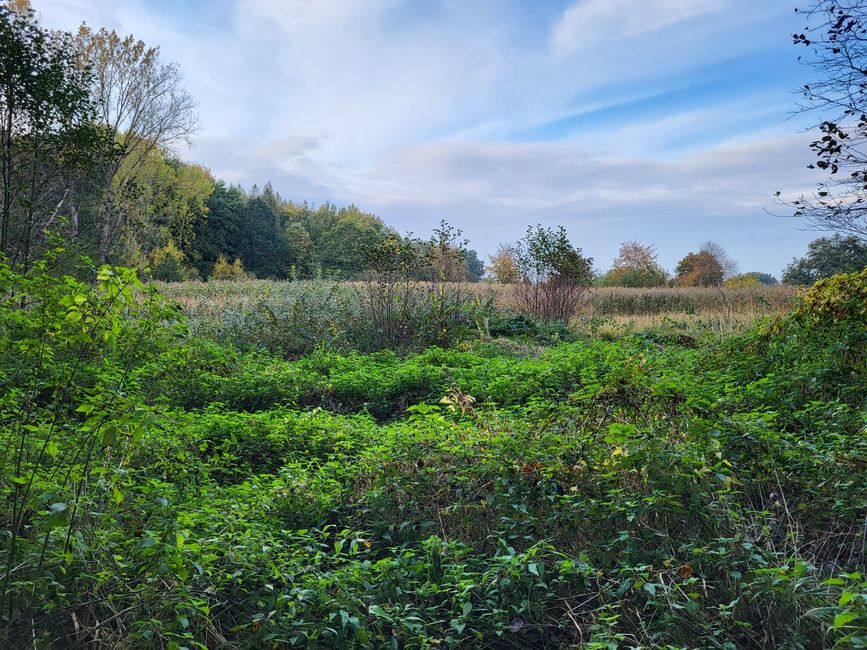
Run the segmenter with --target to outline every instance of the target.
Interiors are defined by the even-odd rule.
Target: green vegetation
[[[234,282],[191,282],[159,284],[162,294],[180,304],[195,336],[245,349],[262,348],[290,358],[309,353],[323,345],[332,350],[374,351],[387,348],[415,351],[436,341],[435,310],[439,296],[429,282],[397,287],[410,293],[400,299],[406,309],[378,309],[376,298],[387,294],[379,284],[320,281],[287,282],[256,280]],[[588,335],[620,336],[648,329],[700,337],[711,329],[725,335],[742,330],[758,317],[784,313],[790,309],[796,291],[789,286],[750,286],[731,288],[600,288],[582,294],[573,325]],[[444,333],[450,341],[478,337],[480,333],[494,336],[537,338],[549,343],[569,335],[562,323],[546,325],[519,311],[520,305],[514,298],[514,286],[499,283],[445,284],[451,305],[455,306]],[[400,294],[394,286],[386,286],[395,302]]]
[[[610,287],[622,287],[641,288],[667,286],[669,282],[668,274],[659,264],[657,260],[658,254],[654,247],[640,244],[634,241],[629,241],[622,244],[610,270],[596,280],[597,286]]]
[[[118,647],[544,647],[863,647],[867,640],[867,586],[864,581],[867,342],[867,271],[819,283],[787,316],[759,322],[742,335],[684,341],[650,331],[605,342],[572,332],[572,342],[556,342],[524,316],[525,336],[489,339],[484,332],[456,333],[451,348],[431,347],[402,358],[390,350],[368,354],[322,347],[295,360],[185,335],[178,309],[138,282],[133,271],[103,267],[91,284],[34,271],[25,276],[1,266],[0,381],[2,432],[2,631],[10,645]]]
[[[853,236],[843,237],[838,234],[831,237],[818,238],[809,244],[807,253],[804,257],[794,259],[786,268],[783,275],[783,281],[797,285],[809,285],[819,280],[837,274],[857,271],[867,266],[867,242]]]
[[[140,41],[83,25],[77,36],[43,29],[25,1],[0,4],[0,552],[0,648],[69,648],[555,648],[866,648],[867,636],[867,274],[856,239],[818,240],[787,272],[787,282],[817,282],[799,296],[763,272],[742,274],[720,245],[709,241],[680,261],[672,281],[651,246],[626,241],[608,273],[594,280],[593,261],[570,241],[564,228],[531,227],[517,243],[499,248],[490,272],[498,282],[480,283],[484,267],[459,230],[442,221],[427,240],[399,234],[357,206],[311,205],[285,200],[269,185],[244,191],[166,153],[195,130],[197,119],[177,67]],[[818,206],[852,230],[861,216],[859,201]],[[836,17],[829,35],[849,40],[857,21]],[[820,159],[836,156],[836,145],[819,144]],[[848,132],[825,122],[827,137]]]

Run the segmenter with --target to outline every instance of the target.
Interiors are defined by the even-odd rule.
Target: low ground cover
[[[867,645],[867,587],[864,576],[867,470],[867,273],[820,282],[787,316],[756,321],[740,335],[692,336],[665,329],[631,333],[609,340],[570,330],[558,333],[526,321],[511,336],[469,337],[448,348],[429,346],[412,353],[340,351],[326,345],[299,357],[189,336],[181,313],[123,270],[102,270],[97,285],[4,273],[0,368],[2,435],[2,632],[11,647],[359,647],[813,648]]]

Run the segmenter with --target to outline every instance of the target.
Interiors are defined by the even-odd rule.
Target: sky
[[[811,161],[808,128],[817,117],[795,113],[796,89],[811,79],[811,71],[800,62],[790,34],[805,27],[794,11],[793,0],[305,0],[31,0],[46,27],[74,30],[83,21],[159,45],[162,59],[179,63],[187,88],[197,100],[201,126],[189,145],[178,144],[177,155],[208,167],[216,177],[248,187],[270,181],[283,197],[296,202],[355,204],[399,230],[426,237],[441,218],[460,228],[482,257],[519,238],[530,224],[561,225],[601,271],[608,268],[623,240],[655,245],[666,268],[708,239],[721,243],[744,271],[779,273],[816,236],[774,200],[775,191],[792,198],[815,187],[822,176],[806,167]]]

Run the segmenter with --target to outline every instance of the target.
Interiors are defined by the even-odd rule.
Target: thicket
[[[557,647],[786,648],[863,647],[867,642],[864,524],[866,515],[867,272],[834,278],[813,288],[790,315],[761,322],[744,335],[686,346],[651,333],[612,341],[577,341],[552,345],[505,339],[399,357],[393,352],[341,354],[324,349],[296,360],[188,338],[178,310],[138,282],[133,271],[103,267],[92,271],[93,283],[36,272],[23,275],[0,265],[0,403],[2,530],[0,636],[9,647],[417,647]]]

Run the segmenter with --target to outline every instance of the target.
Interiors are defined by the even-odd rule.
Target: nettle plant
[[[0,637],[34,641],[38,630],[51,626],[51,612],[40,607],[41,602],[62,602],[66,576],[74,573],[71,565],[86,562],[96,550],[87,548],[87,529],[98,524],[98,513],[123,500],[126,482],[124,463],[149,423],[144,387],[152,362],[166,349],[168,341],[182,329],[177,309],[142,284],[134,269],[103,266],[89,269],[91,282],[49,272],[60,251],[56,249],[26,273],[19,273],[0,261],[0,474],[4,479],[0,485]]]

